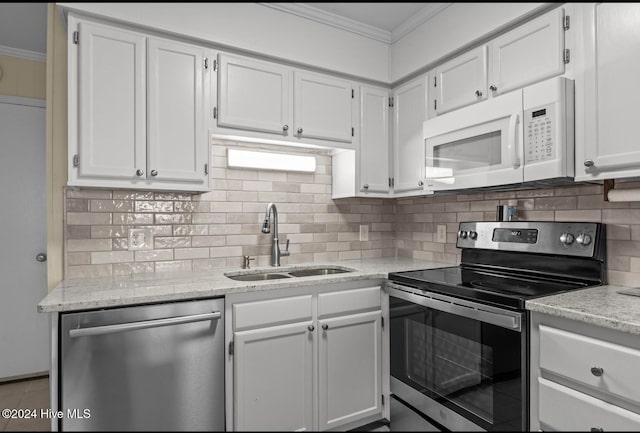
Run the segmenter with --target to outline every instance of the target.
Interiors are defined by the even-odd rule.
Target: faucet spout
[[[273,230],[272,249],[271,266],[280,266],[280,256],[289,256],[290,252],[288,250],[289,243],[287,240],[287,246],[284,252],[280,250],[278,234],[278,215],[275,203],[269,203],[266,208],[265,217],[262,227],[262,233],[270,233],[270,216],[273,212],[273,224],[274,228]]]

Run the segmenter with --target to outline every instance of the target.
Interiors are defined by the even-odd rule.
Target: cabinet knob
[[[298,134],[302,134],[303,132],[303,128],[298,128],[297,132]]]
[[[602,376],[604,372],[603,368],[599,367],[592,367],[590,371],[594,376],[598,377]]]
[[[282,131],[288,131],[289,127],[288,125],[284,125],[282,129],[284,130]]]
[[[144,170],[140,169],[137,169],[136,171],[136,175],[140,177],[142,177],[144,174]]]
[[[492,85],[489,87],[492,92],[496,92],[498,90],[496,86],[494,85]]]
[[[368,189],[369,187],[369,185],[368,184],[364,184],[363,187],[363,189]]]
[[[40,253],[36,255],[36,260],[39,262],[45,262],[47,259],[47,255],[44,253]]]
[[[421,179],[418,183],[418,185],[419,187],[423,187],[424,183]]]
[[[593,432],[602,432],[605,430],[601,427],[591,427],[590,431]]]
[[[328,326],[327,324],[323,324],[322,327],[322,329],[326,331],[329,327]]]
[[[483,93],[479,90],[476,90],[475,94],[477,97],[481,97]]]
[[[309,331],[312,332],[316,329],[315,328],[314,325],[309,325],[308,328]]]
[[[584,161],[584,166],[587,167],[593,167],[595,164],[593,160],[589,159],[588,159]]]
[[[151,170],[150,174],[152,175],[150,176],[154,176],[154,177],[158,175],[158,171],[156,170]]]

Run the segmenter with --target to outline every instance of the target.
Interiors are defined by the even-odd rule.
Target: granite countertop
[[[575,320],[624,332],[640,335],[640,288],[633,288],[605,285],[568,292],[527,301],[525,306],[528,310]],[[634,293],[636,296],[630,296],[625,293]]]
[[[451,266],[447,264],[406,258],[390,257],[382,258],[343,260],[334,262],[287,265],[276,268],[272,267],[257,267],[250,270],[234,269],[223,269],[193,272],[176,272],[137,274],[125,277],[95,278],[64,280],[49,293],[38,305],[38,312],[64,312],[147,303],[222,296],[226,294],[335,283],[367,279],[387,278],[388,273],[401,271]],[[226,277],[224,273],[258,273],[266,271],[282,273],[299,268],[338,267],[353,269],[353,272],[317,276],[299,277],[258,281],[237,281]]]

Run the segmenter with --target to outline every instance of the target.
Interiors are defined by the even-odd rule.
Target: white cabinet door
[[[409,191],[413,190],[422,191],[425,165],[425,149],[423,135],[423,124],[426,119],[426,77],[421,77],[394,89],[394,192]]]
[[[313,364],[314,332],[308,328],[313,322],[309,321],[245,331],[234,332],[234,426],[236,431],[264,431],[268,430],[285,431],[313,430]]]
[[[70,179],[87,177],[107,180],[128,180],[137,178],[136,170],[146,170],[146,38],[141,34],[81,21],[77,27],[82,40],[78,45],[78,71],[77,82],[69,85],[78,86],[78,101],[77,112],[70,112],[70,131],[74,130],[74,120],[78,120],[78,161],[77,168],[71,168]],[[71,109],[74,104],[70,101]]]
[[[208,157],[207,131],[204,125],[205,97],[209,93],[204,91],[204,48],[160,39],[150,38],[148,42],[148,133],[149,139],[147,152],[148,158],[148,178],[161,181],[171,181],[205,183],[207,179],[205,167]]]
[[[576,72],[576,181],[640,176],[640,147],[638,143],[636,126],[640,117],[640,87],[637,82],[640,74],[640,26],[640,3],[590,3],[582,5],[584,14],[583,20],[584,62],[583,74]]]
[[[273,133],[287,136],[291,133],[290,126],[291,85],[290,81],[291,69],[273,63],[225,54],[219,54],[217,122],[218,126],[238,128]]]
[[[438,115],[466,105],[487,99],[487,46],[483,45],[459,56],[435,68],[435,110]]]
[[[389,153],[389,93],[387,89],[365,86],[360,86],[360,190],[364,192],[389,192]]]
[[[312,138],[346,142],[352,142],[352,87],[349,81],[316,74],[294,71],[294,133],[301,138],[307,137]]]
[[[489,45],[490,68],[489,75],[489,89],[494,96],[564,73],[565,67],[563,54],[564,46],[563,9],[559,8],[551,12],[518,27],[514,30],[494,39]]]
[[[319,372],[319,430],[335,429],[350,422],[365,418],[382,412],[382,360],[381,311],[376,311],[320,320],[318,364]]]

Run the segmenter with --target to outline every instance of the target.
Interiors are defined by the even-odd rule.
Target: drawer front
[[[640,402],[640,367],[640,351],[628,347],[606,342],[598,339],[541,325],[540,330],[540,368],[608,393],[636,403]]]
[[[336,314],[340,314],[350,312],[377,309],[381,307],[381,286],[340,291],[336,292],[324,293],[318,295],[318,317]]]
[[[589,431],[593,429],[602,429],[602,431],[640,431],[640,415],[545,379],[539,377],[539,420],[543,429],[551,429],[557,431]]]
[[[312,318],[312,295],[304,295],[299,296],[248,302],[233,304],[234,330],[238,330],[261,326],[290,323],[300,321],[310,321]]]

